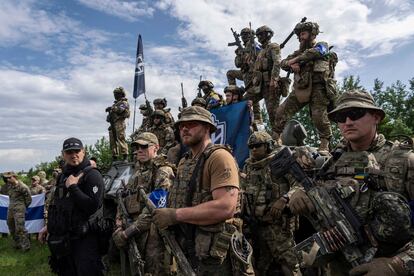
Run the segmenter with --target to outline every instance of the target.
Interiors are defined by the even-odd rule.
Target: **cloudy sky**
[[[199,75],[212,80],[220,92],[226,83],[225,71],[233,67],[234,49],[227,47],[227,43],[232,41],[231,26],[238,31],[252,22],[253,29],[265,24],[275,31],[274,41],[280,43],[303,16],[307,16],[309,21],[317,21],[323,33],[317,38],[334,45],[340,59],[337,69],[339,78],[352,74],[360,76],[362,83],[370,89],[375,78],[380,78],[389,84],[397,80],[406,81],[413,76],[411,63],[414,59],[414,13],[413,2],[409,0],[309,0],[297,1],[275,0],[227,0],[191,0],[130,1],[124,0],[73,0],[63,1],[41,0],[1,0],[0,8],[0,170],[26,170],[42,161],[49,161],[59,154],[62,142],[66,137],[77,136],[90,145],[106,134],[108,125],[105,120],[105,108],[113,102],[112,90],[121,85],[129,92],[128,97],[133,107],[132,89],[137,38],[138,34],[143,34],[147,95],[149,100],[165,96],[175,115],[180,102],[180,82],[184,82],[184,89],[189,101],[194,97]],[[297,48],[297,41],[294,36],[282,52],[282,58]],[[132,117],[129,121],[128,133],[132,132]],[[144,102],[142,95],[137,101],[137,105]],[[141,116],[136,116],[137,123],[141,122]]]

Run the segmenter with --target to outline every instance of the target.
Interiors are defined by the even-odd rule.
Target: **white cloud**
[[[88,7],[120,18],[132,22],[142,20],[142,17],[151,17],[154,12],[154,8],[150,7],[145,1],[131,1],[109,0],[78,0],[79,2]]]

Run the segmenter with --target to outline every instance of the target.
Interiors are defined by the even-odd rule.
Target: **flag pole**
[[[135,125],[136,111],[136,99],[135,97],[134,105],[134,109],[133,124],[133,134],[135,131]]]

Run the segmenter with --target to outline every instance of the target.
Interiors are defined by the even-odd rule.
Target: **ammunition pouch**
[[[280,93],[283,97],[287,97],[289,93],[289,90],[291,82],[290,78],[286,77],[282,77],[280,78],[279,79],[279,89]]]
[[[140,203],[138,199],[138,195],[137,193],[134,193],[127,195],[124,199],[126,209],[128,213],[128,214],[132,215],[136,214],[141,211],[141,207]]]
[[[69,235],[56,235],[50,234],[47,241],[49,249],[52,255],[56,257],[57,258],[61,258],[67,256],[71,253],[71,244]]]

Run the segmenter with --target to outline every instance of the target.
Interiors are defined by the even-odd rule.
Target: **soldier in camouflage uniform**
[[[31,203],[31,197],[29,188],[22,182],[17,179],[17,175],[13,172],[3,172],[3,177],[7,182],[9,186],[8,194],[9,198],[9,204],[7,218],[7,225],[15,243],[14,247],[21,250],[26,251],[30,249],[30,242],[27,231],[25,228],[25,215],[26,209]]]
[[[174,132],[172,128],[164,123],[165,119],[165,113],[161,110],[155,110],[152,115],[152,127],[148,131],[154,134],[155,134],[158,139],[159,143],[159,149],[158,153],[161,154],[167,154],[168,150],[175,145],[175,141]]]
[[[206,106],[206,100],[205,102],[204,98],[200,97],[195,98],[191,103],[191,106],[197,106],[205,108]]]
[[[329,275],[348,275],[349,270],[351,275],[412,275],[414,271],[414,245],[412,241],[410,208],[406,200],[413,201],[414,174],[414,156],[411,142],[405,143],[393,143],[386,141],[383,135],[377,133],[377,127],[385,115],[384,111],[376,105],[371,95],[362,91],[354,90],[343,93],[338,100],[338,107],[328,114],[329,119],[337,123],[344,140],[335,151],[334,155],[324,166],[318,183],[327,187],[335,187],[340,190],[355,212],[364,229],[370,229],[371,235],[370,241],[377,250],[373,260],[367,263],[356,267],[351,270],[350,264],[340,255],[328,264]],[[291,194],[289,205],[292,212],[296,214],[311,214],[316,209],[304,191],[299,189]]]
[[[202,90],[204,94],[203,98],[206,102],[206,109],[209,110],[223,106],[225,104],[222,96],[214,91],[213,88],[214,86],[212,82],[208,80],[203,80],[199,82],[198,87]]]
[[[244,225],[244,232],[252,242],[254,260],[253,265],[255,269],[256,275],[270,275],[276,273],[274,269],[279,266],[285,275],[297,275],[299,268],[298,260],[292,248],[295,244],[293,234],[294,229],[297,223],[297,218],[283,211],[287,206],[287,195],[293,182],[283,177],[275,180],[270,173],[270,162],[279,149],[275,149],[274,142],[269,134],[263,131],[253,132],[248,141],[248,146],[250,150],[250,156],[246,161],[242,174],[242,188],[245,194],[245,200],[244,205],[245,215],[248,219]]]
[[[153,102],[155,110],[160,110],[164,111],[165,115],[165,124],[171,127],[173,127],[175,121],[170,111],[172,109],[168,108],[167,107],[167,102],[166,98],[157,98],[156,100],[155,98]]]
[[[142,116],[142,122],[139,128],[134,131],[135,132],[130,135],[132,141],[136,140],[136,139],[140,133],[149,131],[150,127],[152,126],[151,119],[151,115],[153,111],[151,106],[150,105],[149,101],[147,104],[142,104],[139,106],[140,112],[140,113]]]
[[[166,273],[162,260],[164,251],[163,246],[153,225],[151,227],[151,217],[146,210],[144,211],[144,203],[140,202],[139,198],[138,187],[143,187],[149,193],[156,189],[161,189],[168,190],[172,184],[172,180],[174,177],[174,166],[169,163],[164,155],[157,155],[159,144],[157,137],[153,133],[147,132],[142,132],[130,146],[135,147],[136,161],[134,173],[128,182],[126,196],[124,199],[125,206],[134,223],[126,229],[122,223],[122,214],[119,208],[116,217],[117,230],[113,233],[113,238],[116,244],[119,248],[123,248],[126,244],[128,239],[135,238],[140,251],[144,255],[145,263],[145,272],[154,275],[165,275]]]
[[[45,171],[41,170],[43,171],[39,171],[37,175],[40,179],[41,180],[39,182],[41,186],[46,187],[46,186],[48,182],[47,178],[46,180],[46,176],[47,176]]]
[[[183,109],[181,117],[176,123],[183,143],[191,149],[180,162],[177,169],[177,174],[169,194],[168,203],[168,208],[160,208],[155,210],[153,214],[153,220],[159,228],[164,229],[180,224],[180,227],[174,227],[177,239],[195,270],[197,275],[246,275],[245,269],[240,267],[234,256],[230,246],[230,239],[233,233],[241,229],[241,220],[232,217],[239,211],[239,181],[237,164],[229,151],[221,145],[213,145],[211,141],[210,136],[216,129],[211,117],[211,113],[204,108],[194,106]]]
[[[226,105],[230,105],[241,101],[243,97],[244,89],[243,87],[239,87],[235,85],[229,85],[225,87],[224,91],[226,98]]]
[[[270,125],[273,131],[275,128],[276,119],[275,115],[280,101],[280,93],[278,88],[279,84],[280,62],[280,46],[276,43],[271,43],[271,38],[274,33],[272,29],[265,25],[260,27],[256,30],[256,34],[260,43],[262,44],[262,50],[259,52],[254,65],[254,70],[253,87],[247,90],[245,97],[247,100],[252,100],[255,105],[262,99],[264,98],[266,107],[268,113]],[[254,108],[253,111],[257,113],[261,111]],[[255,118],[260,115],[254,115]]]
[[[319,27],[317,23],[307,22],[297,24],[294,30],[300,42],[300,49],[296,51],[281,62],[282,69],[294,72],[294,78],[293,91],[278,109],[276,116],[278,118],[275,130],[275,139],[279,139],[285,125],[288,120],[296,113],[306,105],[309,104],[310,111],[312,120],[319,134],[320,142],[319,151],[329,153],[329,142],[332,135],[331,126],[327,115],[328,111],[328,107],[333,105],[336,95],[334,75],[334,70],[337,60],[336,54],[330,51],[327,42],[316,42],[315,39],[319,32]]]
[[[126,125],[125,120],[129,118],[130,114],[129,105],[126,95],[125,91],[122,87],[118,87],[113,90],[115,100],[113,106],[105,108],[108,113],[107,120],[110,124],[109,131],[109,137],[113,160],[116,160],[122,156],[123,160],[127,160],[128,154],[128,146],[126,142],[126,133],[125,135]]]
[[[33,176],[31,180],[32,181],[31,185],[30,190],[31,195],[35,195],[43,193],[46,193],[46,191],[45,187],[41,186],[40,183],[40,177],[38,176]]]
[[[228,85],[236,85],[236,79],[242,80],[246,91],[252,87],[253,74],[254,70],[254,64],[259,50],[255,48],[254,39],[255,32],[249,28],[243,28],[240,33],[244,48],[242,49],[236,49],[235,66],[241,70],[229,70],[227,73]],[[262,119],[260,111],[260,106],[258,101],[253,103],[253,109],[254,119],[258,124],[262,124]],[[242,99],[240,97],[239,101]]]

